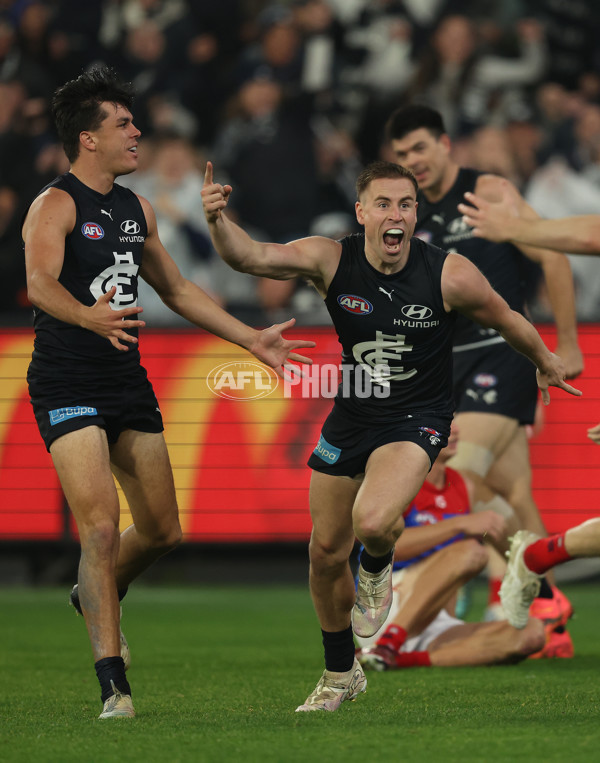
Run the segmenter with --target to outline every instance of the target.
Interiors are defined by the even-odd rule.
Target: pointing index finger
[[[211,162],[207,161],[206,165],[204,182],[205,186],[213,183],[213,167]]]

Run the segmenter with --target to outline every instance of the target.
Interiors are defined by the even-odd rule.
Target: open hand
[[[116,292],[114,285],[107,293],[99,297],[95,304],[86,309],[85,317],[81,324],[85,328],[108,339],[115,348],[121,351],[126,351],[130,348],[120,342],[125,342],[134,344],[139,340],[124,330],[128,328],[136,328],[145,326],[145,321],[129,319],[131,316],[141,313],[144,308],[136,306],[115,310],[111,308],[110,303]]]
[[[249,349],[258,359],[273,368],[279,376],[284,377],[285,361],[290,360],[311,365],[313,360],[293,351],[300,348],[308,348],[315,347],[315,341],[299,340],[286,340],[282,335],[284,331],[292,327],[295,323],[295,319],[293,318],[283,323],[274,325],[259,332],[256,341]]]

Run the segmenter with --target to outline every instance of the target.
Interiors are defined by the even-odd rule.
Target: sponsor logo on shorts
[[[475,390],[467,387],[465,394],[478,403],[483,402],[489,405],[495,405],[498,401],[498,392],[494,389],[484,389],[486,390],[479,389]]]
[[[326,441],[322,434],[313,452],[327,463],[332,464],[337,462],[341,453],[341,449],[337,448]]]
[[[83,416],[97,416],[97,409],[93,407],[83,406],[74,406],[72,407],[67,407],[51,410],[49,413],[50,422],[52,426],[67,420],[70,419]]]
[[[419,435],[422,437],[427,435],[431,445],[435,446],[440,444],[442,436],[438,431],[432,428],[428,427],[419,427]]]
[[[497,385],[498,380],[496,376],[492,374],[481,373],[477,375],[474,379],[474,384],[480,387],[489,388]]]
[[[82,226],[81,231],[84,236],[89,239],[94,240],[98,240],[104,238],[104,231],[102,227],[98,224],[93,222],[85,222]]]
[[[370,314],[373,310],[372,304],[367,300],[359,296],[346,294],[342,294],[337,297],[338,304],[346,311],[352,314],[359,315],[365,315]]]

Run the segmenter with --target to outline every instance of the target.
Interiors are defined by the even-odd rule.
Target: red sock
[[[421,667],[431,666],[430,657],[428,651],[416,651],[411,653],[402,653],[395,656],[396,664],[398,668]]]
[[[499,594],[500,589],[502,581],[502,578],[490,578],[489,581],[488,605],[496,604],[501,602]]]
[[[406,640],[407,636],[406,630],[397,625],[393,624],[388,626],[382,635],[377,639],[376,644],[380,646],[385,646],[395,651],[399,650]]]
[[[531,544],[525,549],[523,558],[526,565],[531,571],[541,575],[554,566],[562,563],[572,558],[565,548],[565,533],[561,533],[545,538],[540,539]]]

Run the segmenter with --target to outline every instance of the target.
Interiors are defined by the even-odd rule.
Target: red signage
[[[182,523],[187,542],[283,542],[308,540],[311,525],[308,507],[309,472],[306,461],[318,441],[321,424],[332,404],[330,393],[318,394],[319,384],[309,383],[286,388],[282,381],[262,371],[253,357],[230,344],[197,330],[145,332],[140,343],[143,362],[153,383],[164,416],[166,438],[173,466]],[[37,430],[29,402],[25,377],[32,346],[31,331],[5,330],[0,332],[0,540],[56,540],[75,534],[72,522],[65,518],[64,499],[50,460]],[[600,488],[600,448],[586,438],[587,428],[600,422],[600,409],[596,391],[600,365],[597,349],[600,325],[580,327],[580,339],[586,358],[586,371],[576,383],[584,392],[584,398],[573,398],[558,390],[551,390],[552,404],[543,408],[544,424],[531,442],[535,497],[549,531],[558,531],[596,515]],[[332,329],[298,329],[293,333],[316,341],[317,347],[309,353],[328,376],[340,363],[339,343]],[[126,503],[121,495],[122,528],[131,522]],[[550,348],[554,346],[553,328],[540,329]]]

